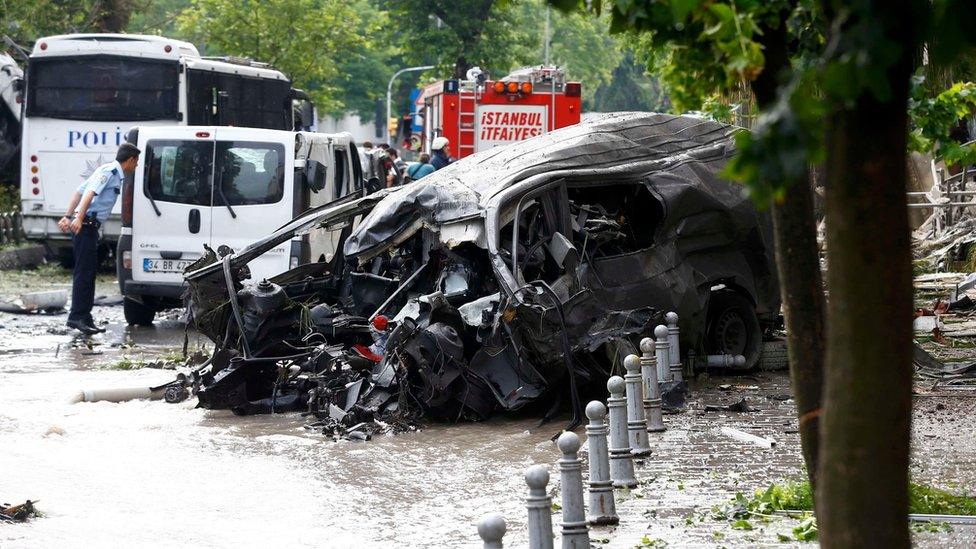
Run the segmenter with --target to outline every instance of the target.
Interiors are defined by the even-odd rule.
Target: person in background
[[[406,175],[408,181],[415,181],[435,171],[434,166],[430,164],[430,155],[426,153],[421,153],[418,162],[414,163],[407,168]]]
[[[98,256],[99,229],[107,219],[121,191],[124,175],[133,173],[138,163],[139,149],[130,143],[123,143],[118,149],[115,161],[98,167],[77,189],[71,199],[65,216],[57,222],[62,232],[71,232],[74,263],[72,286],[71,309],[65,325],[88,335],[106,331],[97,327],[91,313],[93,307]]]
[[[434,168],[436,170],[438,170],[454,162],[454,161],[450,156],[450,142],[446,137],[440,136],[432,141],[431,147],[432,153],[430,163]]]
[[[369,162],[369,156],[373,148],[373,143],[370,141],[364,141],[361,148],[358,151],[360,158],[361,165],[365,173]]]
[[[393,161],[397,168],[402,175],[407,167],[406,162],[400,158],[397,149],[390,147],[386,150],[388,154]]]

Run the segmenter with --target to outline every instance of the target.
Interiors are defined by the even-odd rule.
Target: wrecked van
[[[198,329],[218,345],[213,358],[192,380],[201,406],[247,413],[304,409],[325,420],[348,424],[379,418],[482,419],[494,413],[538,405],[549,417],[567,401],[581,418],[581,393],[604,383],[669,310],[679,312],[683,347],[699,354],[745,355],[748,368],[758,360],[763,330],[775,320],[780,310],[769,220],[757,212],[739,187],[718,175],[735,151],[732,126],[690,117],[643,113],[612,113],[526,141],[472,155],[415,183],[366,196],[352,195],[303,214],[269,236],[236,253],[219,257],[210,252],[188,270],[189,310]],[[241,277],[248,262],[280,243],[316,231],[339,231],[340,250],[328,261],[307,263],[266,280],[246,282]]]

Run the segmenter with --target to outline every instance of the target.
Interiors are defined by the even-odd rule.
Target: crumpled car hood
[[[597,115],[585,121],[527,141],[476,153],[387,195],[358,226],[345,242],[344,255],[350,258],[370,254],[377,249],[395,245],[426,224],[431,227],[470,216],[482,215],[490,199],[512,185],[537,175],[554,174],[563,177],[577,175],[595,175],[601,172],[634,175],[634,171],[648,173],[679,165],[708,149],[725,146],[737,128],[716,122],[684,116],[652,113],[618,112]],[[730,198],[740,202],[742,196]]]

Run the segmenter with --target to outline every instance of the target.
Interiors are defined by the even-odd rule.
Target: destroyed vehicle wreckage
[[[211,362],[194,375],[201,407],[228,408],[242,414],[304,409],[325,420],[350,424],[374,419],[395,420],[422,416],[445,420],[482,419],[499,410],[512,411],[534,404],[551,413],[570,398],[578,418],[582,391],[601,386],[669,310],[679,312],[683,347],[704,354],[746,355],[748,368],[758,361],[762,326],[776,319],[780,305],[767,217],[759,216],[740,188],[718,175],[734,152],[734,127],[696,118],[644,113],[614,113],[515,144],[475,154],[412,184],[364,196],[354,194],[306,213],[251,247],[218,259],[212,251],[187,271],[189,309],[196,327],[218,345]],[[338,233],[336,253],[257,283],[242,284],[247,262],[297,235],[313,236],[316,230]]]

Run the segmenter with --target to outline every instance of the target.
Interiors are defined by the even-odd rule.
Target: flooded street
[[[368,442],[335,442],[307,429],[300,414],[243,417],[195,408],[195,398],[184,402],[71,403],[81,389],[151,386],[172,380],[174,371],[147,368],[114,370],[124,356],[135,362],[174,353],[183,346],[183,327],[172,313],[151,328],[127,328],[117,307],[96,307],[95,318],[108,321],[108,332],[92,338],[93,348],[63,328],[64,316],[0,315],[0,497],[6,503],[34,499],[45,516],[24,524],[0,525],[0,547],[57,547],[84,544],[93,547],[245,547],[258,546],[361,547],[481,547],[474,523],[486,512],[502,512],[508,521],[507,547],[526,545],[523,469],[536,462],[551,466],[550,491],[558,502],[555,446],[549,440],[565,419],[537,429],[535,420],[500,417],[484,424],[432,425],[417,433],[379,436]],[[617,496],[621,526],[591,530],[591,539],[600,547],[633,547],[659,540],[676,547],[781,545],[777,534],[789,536],[796,520],[776,518],[747,532],[711,517],[712,507],[725,505],[738,491],[749,495],[775,481],[800,478],[801,464],[793,407],[786,375],[762,373],[753,376],[703,377],[692,384],[688,412],[664,417],[669,430],[650,439],[654,454],[636,467],[640,488]],[[916,399],[916,443],[913,473],[916,479],[971,494],[976,463],[971,397],[929,396]],[[916,533],[916,542],[924,546],[966,546],[976,542],[972,527],[954,526],[951,534]],[[718,430],[726,425],[777,440],[768,451],[727,437]],[[729,404],[744,397],[757,412],[704,412],[704,404]],[[190,350],[205,345],[203,338],[190,333]],[[111,293],[112,285],[102,282],[98,292]]]

